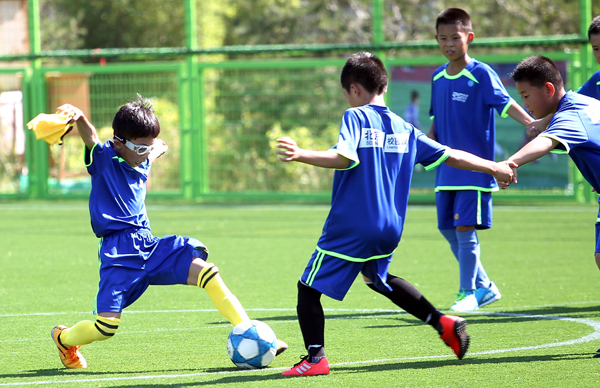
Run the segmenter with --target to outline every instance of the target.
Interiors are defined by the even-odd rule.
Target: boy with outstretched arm
[[[515,169],[514,183],[517,183],[516,168],[537,159],[553,150],[566,151],[583,176],[591,185],[596,192],[600,192],[600,101],[571,91],[565,92],[563,81],[557,66],[548,58],[541,56],[531,56],[520,62],[511,75],[515,82],[517,90],[523,99],[523,106],[529,110],[534,117],[551,117],[551,122],[545,130],[506,161]],[[600,269],[600,210],[595,226],[596,243],[595,250],[595,258],[596,264]],[[599,348],[594,357],[600,357]],[[500,182],[501,187],[506,187],[505,183]]]
[[[396,305],[436,329],[445,343],[450,346],[459,359],[464,357],[469,345],[469,337],[466,331],[466,321],[460,317],[441,314],[409,281],[388,273],[389,265],[400,240],[406,215],[411,178],[415,164],[422,163],[429,170],[445,162],[457,168],[472,169],[494,175],[498,179],[508,184],[513,171],[505,164],[488,161],[468,153],[443,146],[431,139],[395,114],[385,104],[383,95],[387,92],[388,76],[382,61],[373,54],[363,52],[352,55],[347,61],[341,72],[342,91],[351,107],[343,114],[338,143],[328,151],[314,151],[300,148],[293,139],[286,137],[277,139],[279,159],[285,162],[296,161],[320,167],[335,169],[331,207],[316,249],[298,283],[297,313],[301,331],[308,354],[295,366],[282,373],[287,376],[304,376],[329,374],[330,370],[324,347],[325,318],[320,299],[322,294],[342,301],[359,272],[368,287],[390,299]]]

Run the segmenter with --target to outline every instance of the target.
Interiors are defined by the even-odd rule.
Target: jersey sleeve
[[[106,156],[106,150],[107,144],[96,143],[91,150],[86,146],[84,146],[84,163],[86,167],[89,174],[93,175],[102,168],[102,163]]]
[[[483,94],[486,104],[492,107],[503,117],[508,117],[508,108],[515,102],[508,93],[501,81],[498,75],[493,69],[486,67],[487,70],[484,74],[486,75],[481,78],[482,87],[485,89]]]
[[[416,162],[422,164],[425,168],[426,171],[433,169],[445,161],[449,155],[449,147],[442,145],[436,141],[429,138],[429,137],[419,130],[415,129],[415,134],[417,147]]]
[[[332,147],[337,153],[351,161],[349,167],[346,169],[350,169],[358,165],[360,162],[357,151],[361,136],[361,124],[357,114],[350,109],[345,112],[343,116],[339,134],[338,143]]]
[[[597,99],[600,99],[600,71],[595,72],[591,78],[586,82],[578,89],[577,88],[577,93],[590,97]]]
[[[551,121],[546,131],[542,132],[539,136],[547,137],[557,141],[561,144],[557,148],[562,149],[563,146],[567,153],[572,149],[587,142],[589,139],[587,132],[581,126],[579,117],[575,114],[566,115],[565,113],[561,115],[555,115]]]

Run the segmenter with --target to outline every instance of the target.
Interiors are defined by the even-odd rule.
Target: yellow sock
[[[209,266],[203,269],[198,276],[198,287],[203,288],[206,290],[213,303],[220,313],[231,322],[234,326],[245,320],[249,320],[248,316],[238,299],[232,294],[219,275],[218,268],[213,264],[209,264]]]
[[[121,319],[115,318],[107,318],[98,316],[96,322],[90,321],[81,321],[72,327],[62,332],[60,336],[60,339],[63,344],[68,346],[85,345],[97,341],[105,340],[113,336],[117,330]]]

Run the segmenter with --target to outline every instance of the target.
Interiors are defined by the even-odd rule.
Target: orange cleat
[[[80,345],[69,347],[62,344],[59,337],[63,330],[69,328],[63,325],[59,325],[52,329],[51,335],[57,347],[59,352],[60,358],[65,367],[70,369],[74,369],[87,368],[87,362],[84,358],[79,351]]]

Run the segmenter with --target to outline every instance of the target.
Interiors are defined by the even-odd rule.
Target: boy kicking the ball
[[[92,181],[89,205],[92,228],[97,237],[101,239],[98,250],[100,279],[95,308],[96,321],[84,320],[69,328],[63,325],[56,326],[51,333],[65,367],[74,369],[87,367],[87,362],[80,352],[80,346],[108,339],[114,336],[119,326],[122,310],[137,300],[150,285],[187,284],[204,288],[221,314],[234,325],[250,319],[241,304],[224,283],[216,266],[207,262],[208,250],[201,242],[193,238],[171,235],[158,238],[152,235],[145,207],[146,185],[152,163],[167,151],[167,147],[163,141],[157,138],[160,132],[160,125],[152,109],[152,102],[138,95],[137,99],[130,102],[120,108],[113,119],[114,140],[101,143],[95,129],[80,109],[68,104],[58,108],[58,113],[68,115],[76,122],[79,133],[85,145],[84,160]],[[286,349],[287,345],[279,340],[278,353]]]
[[[428,171],[443,163],[457,168],[474,170],[490,174],[508,185],[513,173],[506,163],[496,163],[465,152],[440,145],[390,111],[385,105],[384,95],[387,91],[388,77],[383,63],[373,54],[363,52],[352,55],[343,67],[341,75],[342,90],[351,108],[346,111],[342,119],[338,143],[328,151],[316,151],[301,149],[292,138],[277,138],[279,159],[285,162],[296,161],[320,167],[335,169],[331,207],[316,249],[298,283],[297,315],[308,354],[297,364],[282,373],[287,376],[325,375],[330,371],[324,348],[325,317],[320,299],[322,294],[341,301],[360,272],[367,286],[391,300],[396,305],[435,328],[445,343],[450,346],[459,359],[463,358],[469,346],[466,321],[460,317],[442,314],[408,281],[387,272],[401,237],[406,214],[411,177],[416,163],[422,163]]]

